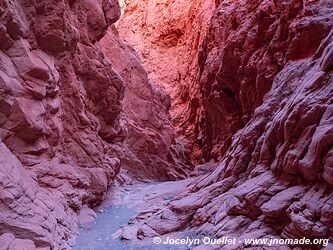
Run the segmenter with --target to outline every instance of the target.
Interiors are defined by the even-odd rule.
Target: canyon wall
[[[169,110],[171,103],[170,96],[150,80],[136,52],[129,44],[125,43],[121,40],[115,27],[111,27],[101,42],[106,55],[109,59],[112,65],[123,78],[125,83],[125,89],[123,103],[123,113],[128,133],[124,143],[125,152],[125,156],[122,162],[122,169],[124,173],[121,177],[130,178],[134,180],[144,181],[155,180],[174,180],[186,177],[192,168],[189,160],[188,151],[184,142],[176,137],[174,126],[171,124]]]
[[[177,197],[171,199],[167,206],[145,211],[136,219],[143,223],[136,234],[139,238],[188,229],[211,233],[216,236],[249,237],[322,238],[333,237],[333,150],[333,29],[333,4],[328,0],[265,0],[167,1],[146,1],[126,0],[122,2],[124,14],[119,23],[113,24],[120,18],[120,8],[117,0],[45,0],[0,0],[0,247],[16,249],[70,249],[77,234],[77,215],[104,199],[107,189],[117,177],[119,182],[178,179],[186,177],[190,169],[186,154],[190,150],[193,163],[219,159],[220,164],[209,173],[198,177]],[[177,135],[172,124],[179,127]]]
[[[212,19],[208,34],[205,39],[199,56],[200,72],[200,88],[203,99],[203,111],[196,130],[200,136],[198,143],[201,147],[206,161],[212,158],[217,159],[226,152],[231,143],[233,134],[249,122],[256,108],[262,104],[267,93],[271,88],[274,78],[283,68],[288,61],[306,58],[313,54],[330,29],[330,22],[325,20],[327,14],[319,13],[325,11],[325,7],[321,9],[311,6],[316,5],[318,1],[310,1],[295,0],[291,1],[247,1],[243,2],[237,1],[219,1],[219,6]]]
[[[183,193],[156,212],[156,208],[153,216],[143,216],[136,218],[143,223],[138,232],[138,237],[158,235],[177,231],[192,230],[202,234],[208,233],[217,237],[228,236],[241,239],[252,238],[333,238],[333,157],[333,53],[333,4],[329,1],[260,1],[256,0],[236,1],[219,1],[219,6],[214,16],[200,56],[201,74],[201,84],[205,107],[207,128],[202,134],[207,135],[206,146],[213,148],[213,154],[222,154],[222,158],[218,167],[210,173],[197,178]],[[221,247],[217,249],[240,249],[244,246],[237,245]]]
[[[109,34],[110,42],[114,47],[109,59],[104,55],[99,40],[106,35],[108,27],[120,17],[120,8],[117,0],[64,0],[60,1],[50,0],[45,1],[29,0],[0,0],[0,9],[0,167],[0,247],[14,249],[60,249],[68,249],[73,245],[77,230],[77,215],[88,206],[94,206],[104,198],[108,187],[119,173],[121,163],[129,167],[139,179],[173,179],[186,177],[186,165],[180,160],[185,158],[173,137],[173,130],[168,115],[169,97],[158,89],[154,90],[147,79],[147,75],[129,47],[125,46],[115,35]],[[135,73],[126,74],[124,66],[130,65]],[[141,82],[145,85],[132,87],[124,90],[129,85]],[[139,77],[136,81],[130,82],[130,77]]]
[[[199,70],[198,57],[198,52],[203,39],[206,33],[208,24],[215,8],[215,0],[188,1],[184,0],[150,0],[146,1],[134,0],[120,0],[123,12],[122,16],[116,25],[121,38],[126,41],[135,48],[148,74],[149,79],[170,94],[171,98],[171,104],[170,113],[173,123],[178,129],[178,136],[181,141],[188,142],[188,149],[191,153],[191,158],[194,163],[202,162],[202,155],[200,146],[197,142],[195,129],[195,125],[198,121],[198,115],[201,111],[202,106],[201,99],[201,94],[197,79]]]
[[[124,129],[120,121],[121,103],[124,93],[124,81],[111,65],[107,63],[103,54],[96,44],[98,40],[104,36],[108,26],[119,18],[120,9],[117,1],[46,1],[2,0],[0,5],[1,19],[0,87],[0,139],[1,143],[0,200],[1,213],[0,218],[0,242],[3,247],[6,243],[16,250],[20,247],[15,244],[25,244],[30,239],[31,250],[35,247],[46,249],[66,249],[73,244],[74,237],[77,232],[76,215],[85,204],[92,205],[100,201],[104,196],[108,186],[119,171],[121,157],[123,153],[119,143],[125,136]]]

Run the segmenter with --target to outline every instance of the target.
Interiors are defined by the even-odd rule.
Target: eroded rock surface
[[[332,55],[331,51],[333,42],[333,4],[329,1],[248,1],[220,1],[204,46],[206,53],[206,61],[202,70],[201,82],[206,100],[206,110],[214,120],[208,121],[214,126],[226,132],[221,133],[215,143],[220,149],[212,152],[225,152],[219,165],[216,169],[193,182],[184,192],[168,204],[144,219],[144,223],[138,231],[138,237],[150,236],[184,230],[189,228],[203,232],[210,232],[219,237],[226,236],[244,238],[302,238],[333,238],[332,150],[333,140],[333,80]],[[233,134],[230,148],[226,139],[231,138],[232,133],[229,126],[234,123],[244,127]],[[235,245],[233,249],[241,249],[241,245]],[[240,118],[244,122],[237,122]],[[231,249],[229,245],[224,249]]]
[[[255,109],[262,104],[268,92],[277,73],[283,69],[287,62],[311,57],[317,49],[320,43],[327,35],[331,27],[329,3],[324,1],[303,1],[299,0],[287,1],[217,1],[219,5],[211,21],[208,34],[204,40],[202,49],[199,55],[200,75],[200,88],[203,99],[203,106],[200,121],[197,125],[197,136],[206,160],[212,158],[217,159],[226,152],[232,141],[232,135],[247,124],[252,117]],[[321,2],[321,7],[317,4]]]
[[[125,157],[122,163],[122,167],[132,179],[144,181],[153,180],[172,180],[185,178],[192,168],[189,162],[188,150],[186,148],[186,142],[176,137],[175,129],[170,120],[169,110],[171,103],[170,96],[150,80],[135,50],[129,45],[121,40],[115,27],[111,27],[106,35],[101,42],[104,50],[112,65],[123,78],[125,83],[125,89],[123,102],[123,113],[128,133],[124,143],[125,151]]]
[[[73,1],[1,0],[0,5],[0,182],[0,248],[18,249],[23,244],[29,249],[69,249],[74,243],[74,239],[77,233],[77,213],[83,221],[87,217],[82,209],[98,204],[105,196],[108,187],[113,181],[120,170],[121,160],[135,170],[139,180],[142,176],[153,179],[173,179],[186,177],[186,166],[179,163],[183,157],[177,155],[179,151],[173,148],[176,144],[168,115],[169,97],[159,90],[153,90],[148,81],[145,71],[127,46],[114,36],[111,41],[114,51],[108,56],[113,57],[112,62],[104,56],[99,40],[106,35],[108,27],[120,17],[120,8],[117,0],[95,0]],[[130,94],[131,83],[145,82],[143,87],[135,86],[138,90],[136,94]],[[136,68],[135,74],[128,75],[122,67],[130,65]],[[141,111],[145,107],[144,111],[153,110],[148,115]],[[134,161],[138,154],[142,162]],[[138,77],[137,81],[131,81],[130,77]],[[124,108],[121,102],[125,95]],[[123,142],[129,134],[130,138]]]
[[[174,185],[176,197],[156,198],[154,194],[148,196],[157,204],[134,218],[135,228],[124,227],[120,235],[126,239],[150,237],[189,229],[213,233],[216,237],[227,236],[245,238],[285,237],[332,238],[333,234],[333,102],[333,15],[333,4],[327,0],[259,1],[255,0],[185,1],[126,1],[125,15],[117,27],[134,41],[148,39],[138,45],[139,55],[125,42],[121,41],[114,27],[107,28],[119,19],[120,9],[116,0],[95,0],[73,1],[1,0],[0,6],[0,245],[7,249],[68,249],[73,246],[77,228],[77,220],[90,222],[96,216],[88,207],[98,204],[105,196],[107,189],[119,172],[122,161],[124,170],[118,180],[126,182],[127,175],[136,180],[173,179],[185,177],[187,172],[185,140],[176,139],[168,113],[171,103],[173,120],[190,140],[193,162],[220,158],[218,166],[213,162],[199,165],[191,175],[194,179],[187,187]],[[167,90],[173,92],[171,98],[154,84],[162,85],[169,83]],[[216,3],[217,9],[209,26],[209,33],[204,32]],[[157,63],[148,67],[148,75],[143,68],[139,56],[147,67],[149,60]],[[102,44],[98,42],[107,34]],[[243,247],[235,244],[235,250]]]
[[[201,149],[196,140],[195,126],[197,119],[202,107],[200,90],[197,79],[199,74],[198,53],[203,39],[206,33],[208,24],[215,8],[215,0],[209,0],[190,1],[184,0],[150,0],[146,1],[136,0],[121,0],[120,2],[123,10],[123,14],[117,25],[119,32],[121,38],[125,40],[136,49],[143,64],[148,73],[148,77],[156,84],[166,90],[171,95],[171,106],[170,113],[174,124],[178,127],[179,131],[178,136],[183,137],[182,140],[189,141],[188,146],[191,153],[192,162],[201,162],[202,156]]]
[[[11,1],[3,0],[0,5],[1,19],[0,88],[0,159],[1,165],[0,174],[0,229],[1,239],[10,245],[25,244],[29,241],[29,246],[46,249],[68,249],[77,233],[76,214],[83,204],[94,204],[103,198],[108,186],[119,171],[122,150],[116,142],[125,137],[120,121],[121,103],[124,93],[124,81],[110,64],[106,63],[102,51],[96,46],[99,39],[104,36],[108,26],[119,18],[120,10],[117,1],[86,1],[79,3],[75,1]],[[24,249],[12,245],[10,249]]]

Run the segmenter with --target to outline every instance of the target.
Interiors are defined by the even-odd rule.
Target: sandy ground
[[[130,250],[141,249],[154,250],[175,249],[179,250],[192,249],[186,246],[164,245],[154,245],[153,239],[137,240],[134,231],[132,236],[134,240],[129,241],[122,239],[121,234],[123,226],[128,226],[129,220],[141,212],[147,209],[151,209],[167,202],[178,194],[182,192],[191,181],[191,179],[181,181],[143,184],[138,184],[118,186],[111,187],[109,192],[106,198],[95,210],[97,216],[95,220],[80,226],[80,233],[76,241],[75,250]]]

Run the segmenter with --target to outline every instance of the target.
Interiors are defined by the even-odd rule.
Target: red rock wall
[[[163,88],[171,97],[171,104],[170,113],[173,123],[178,129],[178,135],[181,141],[187,142],[188,149],[191,153],[191,160],[196,163],[202,161],[202,156],[201,149],[196,140],[195,125],[202,106],[200,92],[197,79],[199,70],[198,59],[198,52],[201,43],[206,33],[208,24],[215,8],[215,4],[214,0],[186,1],[188,0],[150,0],[146,1],[136,0],[120,0],[123,10],[123,14],[116,26],[119,31],[120,37],[134,47],[138,54],[153,83]]]
[[[195,180],[182,194],[145,221],[144,225],[138,231],[139,236],[149,236],[187,229],[213,233],[218,237],[263,238],[277,237],[292,238],[333,238],[333,199],[332,180],[333,128],[333,56],[332,52],[333,40],[333,4],[329,1],[248,1],[222,1],[213,18],[212,25],[206,41],[206,63],[202,70],[201,84],[206,82],[206,93],[213,93],[220,87],[221,94],[227,98],[217,98],[206,112],[221,111],[218,122],[224,122],[220,127],[232,135],[232,131],[225,126],[232,122],[244,127],[233,135],[230,147],[218,146],[227,148],[223,156],[219,165],[214,171]],[[245,114],[249,114],[245,124],[235,122]],[[228,100],[228,93],[233,93],[235,103]],[[233,112],[228,112],[227,105],[238,114],[232,119]],[[241,245],[236,245],[234,249],[242,249]],[[268,92],[263,98],[266,87]],[[242,112],[248,107],[248,112]]]
[[[307,58],[315,52],[322,40],[330,30],[330,22],[325,20],[326,16],[325,9],[316,7],[319,1],[304,1],[300,0],[286,1],[254,1],[219,1],[219,7],[212,18],[208,34],[205,39],[199,56],[200,72],[200,88],[203,99],[203,110],[200,121],[197,125],[196,131],[206,160],[213,158],[217,159],[226,152],[231,143],[233,134],[248,123],[252,117],[255,109],[262,104],[267,93],[271,88],[274,78],[284,67],[288,61]]]
[[[120,9],[117,1],[101,0],[68,1],[2,0],[0,4],[1,21],[0,26],[0,174],[0,246],[9,245],[13,248],[23,245],[48,249],[68,249],[77,233],[76,216],[84,205],[93,206],[103,199],[108,187],[119,172],[121,159],[125,170],[129,168],[136,179],[174,179],[186,177],[187,167],[182,161],[185,157],[177,147],[168,115],[169,97],[161,91],[153,89],[148,80],[147,75],[132,51],[115,36],[110,33],[110,60],[106,58],[98,41],[106,34],[108,27],[120,17]],[[127,66],[133,68],[129,74],[126,70]]]
[[[73,238],[77,232],[76,215],[84,204],[93,205],[104,197],[107,187],[115,177],[120,167],[120,159],[123,150],[117,142],[125,138],[124,129],[120,122],[121,103],[124,93],[124,81],[110,64],[106,60],[97,42],[106,33],[107,27],[119,18],[120,10],[117,1],[47,1],[1,0],[0,5],[1,20],[0,27],[0,108],[0,209],[0,244],[12,244],[13,249],[20,249],[15,244],[28,244],[18,238],[32,240],[29,245],[49,249],[67,249],[73,242]]]
[[[143,67],[138,55],[132,47],[121,40],[115,27],[111,27],[106,35],[101,42],[104,50],[112,65],[123,78],[125,83],[125,89],[123,102],[123,113],[128,135],[125,140],[124,144],[125,152],[125,157],[122,162],[123,175],[121,177],[144,181],[153,180],[172,180],[185,178],[192,168],[188,161],[189,157],[184,147],[184,143],[175,137],[175,133],[174,128],[170,121],[169,109],[171,100],[169,95],[159,88],[156,84],[152,83]]]
[[[172,73],[166,77],[175,92],[173,116],[175,122],[185,127],[185,135],[194,143],[192,159],[200,161],[200,145],[206,159],[222,157],[219,166],[212,172],[197,179],[178,197],[152,216],[138,232],[143,235],[162,234],[190,226],[194,229],[214,232],[217,236],[262,237],[333,237],[332,190],[333,158],[332,143],[333,112],[332,53],[333,42],[332,23],[333,4],[327,0],[315,1],[225,0],[216,2],[218,7],[196,61],[189,65],[188,60],[196,58],[200,41],[203,36],[201,22],[207,18],[212,5],[199,1],[190,6],[187,0],[174,9],[176,2],[169,2],[171,10],[177,10],[174,28],[171,22],[160,26],[155,42],[147,43],[157,54],[148,56],[155,59],[168,51],[173,51],[153,66]],[[69,249],[77,232],[76,215],[85,205],[94,205],[103,199],[106,191],[120,170],[121,159],[130,177],[135,179],[175,179],[186,175],[183,152],[178,147],[183,143],[176,140],[168,115],[170,98],[150,82],[134,50],[120,40],[115,29],[110,29],[101,46],[98,41],[105,35],[109,26],[119,18],[120,10],[117,1],[103,0],[46,0],[0,0],[0,246],[19,248]],[[164,81],[150,69],[148,74],[155,81]],[[171,64],[178,53],[183,59]],[[182,23],[183,11],[189,19]],[[189,41],[195,41],[194,47],[188,48]],[[146,52],[140,49],[139,53],[143,59]],[[157,19],[159,8],[153,12]],[[178,64],[185,66],[178,72]],[[102,45],[108,57],[104,56]],[[199,74],[200,81],[194,81]],[[145,29],[133,26],[141,31]]]

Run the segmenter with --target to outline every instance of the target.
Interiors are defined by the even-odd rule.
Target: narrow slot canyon
[[[114,42],[115,37],[119,38],[121,43],[128,47],[128,53],[133,53],[134,60],[138,59],[139,63],[129,63],[125,66],[122,62],[124,68],[118,69],[121,71],[142,66],[147,73],[144,80],[137,75],[146,73],[139,73],[132,70],[128,73],[128,91],[135,92],[142,87],[142,81],[147,82],[146,86],[152,87],[155,94],[148,93],[148,97],[155,96],[162,99],[161,104],[166,108],[168,118],[162,118],[170,121],[175,142],[175,146],[180,145],[174,150],[181,154],[172,158],[180,160],[188,165],[188,170],[192,169],[193,165],[204,163],[201,147],[196,138],[196,127],[202,107],[198,82],[199,70],[198,53],[208,27],[209,22],[215,8],[215,1],[197,1],[190,4],[186,1],[180,0],[178,1],[119,1],[122,9],[122,15],[114,26],[101,41],[104,50],[114,65],[127,60],[125,54],[121,59],[114,54],[121,51]],[[148,119],[152,119],[155,115],[146,115],[151,106],[147,107],[140,107],[140,112],[144,112]],[[158,173],[155,177],[160,179],[162,173]],[[183,178],[188,171],[179,176]],[[132,94],[128,99],[133,102]],[[133,112],[133,108],[129,108],[129,112]],[[135,173],[136,178],[141,173]],[[133,167],[129,167],[129,171],[133,170]],[[136,79],[131,74],[136,74]],[[162,111],[156,110],[161,115]],[[156,170],[156,165],[151,167]],[[125,103],[127,98],[125,93]]]
[[[184,142],[188,144],[191,160],[194,164],[203,163],[202,158],[201,146],[197,143],[195,131],[195,124],[198,120],[201,106],[200,88],[198,83],[199,71],[199,65],[198,58],[199,50],[208,29],[208,25],[215,9],[215,1],[211,0],[207,1],[197,1],[189,3],[183,0],[176,1],[119,1],[122,7],[123,13],[116,26],[121,38],[136,50],[143,65],[147,72],[152,85],[158,86],[169,95],[171,99],[171,103],[169,111],[173,125],[176,129],[176,136],[185,139]]]
[[[329,0],[95,0],[0,0],[0,250],[74,250],[177,249],[181,250],[254,249],[333,249],[333,3]]]

